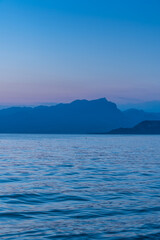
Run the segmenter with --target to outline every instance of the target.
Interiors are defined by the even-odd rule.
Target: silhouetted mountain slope
[[[34,108],[13,108],[5,109],[0,111],[0,132],[3,133],[84,133],[103,132],[120,126],[124,126],[124,117],[121,111],[117,109],[116,105],[108,101],[104,98],[90,101],[84,100],[78,100],[73,102],[69,104],[59,104],[55,106],[50,107],[46,107],[42,106]]]
[[[122,104],[118,104],[119,109],[124,111],[125,110],[133,108],[138,110],[142,110],[146,112],[152,112],[157,113],[155,112],[159,113],[160,111],[160,101],[150,101],[150,102],[134,103]]]
[[[131,128],[121,128],[113,130],[108,133],[112,134],[160,134],[160,121],[144,121]]]
[[[127,122],[126,127],[132,127],[137,123],[147,120],[160,120],[160,113],[151,113],[145,112],[142,110],[132,109],[130,109],[123,112],[123,113]]]
[[[16,107],[0,110],[0,133],[102,133],[110,131],[110,130],[122,127],[131,127],[136,124],[143,120],[160,119],[160,115],[150,114],[143,112],[133,110],[122,112],[117,108],[116,104],[108,101],[104,98],[99,99],[90,101],[86,100],[77,100],[71,103],[67,104],[58,104],[54,106],[49,107],[45,106],[41,106],[33,108],[29,107]]]

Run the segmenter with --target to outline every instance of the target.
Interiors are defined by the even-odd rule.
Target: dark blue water
[[[34,240],[35,239],[78,239],[109,239],[113,240],[126,239],[160,239],[160,136],[130,136],[68,135],[0,135],[0,239]]]

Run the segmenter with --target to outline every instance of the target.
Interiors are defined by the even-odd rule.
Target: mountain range
[[[112,129],[123,128],[128,128],[132,127],[142,121],[147,120],[160,120],[160,113],[148,113],[140,110],[132,109],[125,111],[121,111],[117,108],[116,104],[109,101],[105,98],[93,100],[90,101],[86,100],[77,100],[70,103],[63,103],[52,106],[26,107],[13,107],[5,109],[0,110],[0,133],[48,133],[46,134],[55,133],[103,133],[111,131]]]
[[[156,113],[160,112],[160,101],[157,100],[157,101],[142,102],[138,103],[132,103],[122,104],[118,104],[119,109],[123,111],[128,109],[133,108],[138,110],[142,110],[146,112],[158,112]]]
[[[156,120],[156,121],[151,120],[149,121],[143,121],[132,128],[121,128],[110,131],[109,134],[160,134],[160,121]]]

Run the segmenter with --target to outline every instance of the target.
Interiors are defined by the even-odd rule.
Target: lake
[[[67,239],[71,240],[104,239],[116,240],[147,239],[160,239],[160,136],[102,135],[25,135],[0,135],[0,239],[32,240],[37,239]]]

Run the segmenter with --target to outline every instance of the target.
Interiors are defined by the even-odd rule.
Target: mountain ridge
[[[160,121],[156,120],[153,121],[149,120],[145,120],[147,121],[143,121],[136,125],[132,128],[121,128],[110,131],[108,134],[155,134],[153,135],[157,134],[160,134]]]
[[[102,133],[110,131],[113,129],[129,127],[132,127],[136,124],[144,120],[160,120],[160,114],[149,114],[142,111],[136,110],[125,111],[123,112],[118,109],[116,104],[107,100],[106,98],[99,98],[101,99],[89,100],[84,99],[82,100],[76,100],[70,103],[62,103],[52,106],[23,107],[13,107],[5,109],[0,110],[0,133],[79,133],[83,134],[88,133]]]

